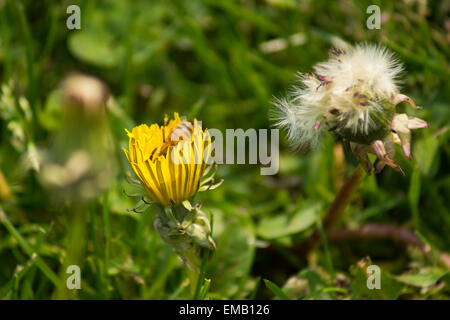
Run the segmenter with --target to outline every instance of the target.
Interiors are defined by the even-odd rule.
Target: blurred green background
[[[226,180],[219,189],[199,194],[198,198],[214,218],[213,235],[218,248],[207,265],[207,277],[212,281],[206,299],[290,298],[295,299],[450,299],[450,276],[441,256],[450,250],[449,180],[450,54],[450,3],[446,1],[394,1],[254,0],[14,1],[0,0],[0,288],[0,299],[176,299],[191,298],[184,265],[153,229],[153,208],[141,214],[126,211],[135,203],[121,192],[133,190],[124,177],[131,170],[121,149],[129,144],[124,129],[143,123],[161,123],[164,115],[177,112],[190,118],[197,117],[207,128],[271,128],[268,113],[274,96],[285,94],[299,72],[311,72],[313,64],[326,59],[331,48],[336,45],[366,41],[386,45],[406,64],[402,91],[425,109],[414,111],[402,105],[398,108],[428,121],[432,127],[413,132],[411,163],[398,151],[396,159],[406,173],[405,177],[387,167],[380,175],[366,177],[338,224],[337,228],[355,230],[369,223],[394,226],[416,235],[427,246],[428,254],[391,238],[328,239],[306,254],[297,248],[317,227],[318,216],[323,216],[342,182],[356,166],[356,162],[332,136],[325,137],[318,149],[304,156],[290,152],[282,133],[279,174],[261,177],[258,165],[221,165],[217,176]],[[99,173],[103,163],[112,162],[107,185],[94,190],[87,201],[74,191],[74,186],[49,187],[39,179],[49,159],[38,156],[43,152],[53,154],[58,145],[91,139],[95,151],[103,136],[110,142],[103,150],[100,143],[97,152],[109,155],[105,160],[99,154]],[[99,77],[107,86],[111,96],[103,119],[98,119],[86,129],[73,124],[75,119],[65,116],[61,101],[63,79],[75,71]],[[363,265],[371,262],[382,269],[382,290],[368,290]],[[82,271],[82,290],[66,290],[66,266],[78,264]],[[81,30],[68,30],[66,7],[75,3],[81,8]],[[381,30],[368,30],[366,8],[373,3],[381,8]]]

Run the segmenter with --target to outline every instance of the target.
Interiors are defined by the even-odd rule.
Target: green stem
[[[209,257],[210,250],[205,248],[204,248],[202,261],[200,271],[198,275],[198,277],[194,293],[193,300],[198,300],[200,292],[201,289],[205,279],[206,267],[207,261]]]
[[[357,189],[362,181],[364,176],[364,171],[361,165],[358,166],[349,178],[345,182],[344,184],[336,195],[323,220],[322,224],[323,228],[322,232],[326,235],[330,231],[347,207],[354,193]],[[320,234],[321,230],[316,230],[311,236],[304,246],[300,246],[298,251],[303,252],[308,251],[313,248],[320,239]],[[297,252],[297,247],[293,249]]]
[[[325,232],[327,232],[333,227],[340,215],[344,212],[348,205],[354,193],[357,189],[362,181],[364,175],[364,171],[361,165],[358,166],[349,178],[345,182],[334,199],[325,216],[323,220],[323,224]]]

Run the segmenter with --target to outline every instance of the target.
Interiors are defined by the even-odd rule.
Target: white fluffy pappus
[[[325,129],[329,131],[348,129],[355,134],[367,134],[378,125],[377,120],[384,109],[385,102],[395,105],[392,100],[399,95],[399,75],[403,69],[402,65],[394,56],[392,52],[381,46],[366,44],[361,44],[349,48],[344,51],[337,49],[333,50],[329,60],[317,64],[313,67],[314,74],[302,74],[299,78],[300,84],[292,88],[286,98],[279,98],[274,101],[275,107],[272,111],[271,117],[279,128],[286,129],[289,142],[294,149],[299,151],[306,150],[313,147],[317,144],[320,133]]]

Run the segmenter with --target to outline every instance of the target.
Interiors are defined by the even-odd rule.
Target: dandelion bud
[[[103,106],[106,95],[106,85],[98,79],[85,75],[77,74],[66,77],[62,85],[62,94],[59,102],[62,107],[61,127],[55,132],[51,147],[43,152],[44,163],[38,180],[51,192],[55,199],[62,200],[74,200],[78,202],[95,198],[109,187],[116,170],[116,165],[114,155],[114,144]]]
[[[168,218],[164,209],[159,209],[154,221],[154,226],[160,236],[177,254],[188,268],[193,271],[198,271],[200,264],[200,247],[196,244],[192,238],[187,235],[178,222],[176,223]]]
[[[351,145],[352,150],[370,175],[372,168],[366,153],[375,153],[380,161],[376,167],[378,173],[386,164],[402,173],[401,168],[393,161],[394,153],[394,143],[400,144],[406,157],[411,160],[410,147],[410,129],[425,128],[429,125],[423,120],[396,113],[396,105],[401,102],[407,102],[412,107],[418,110],[412,99],[400,93],[398,86],[398,76],[403,67],[386,48],[366,44],[355,46],[343,51],[339,50],[332,51],[330,60],[314,65],[315,74],[300,75],[301,86],[294,88],[290,96],[276,101],[273,117],[279,127],[287,130],[289,140],[294,149],[302,151],[315,147],[321,134],[326,131],[331,132]]]
[[[159,205],[155,205],[157,212],[154,222],[154,226],[161,237],[178,255],[189,269],[198,273],[200,265],[201,248],[207,248],[211,250],[215,250],[215,244],[211,237],[210,222],[204,213],[198,208],[187,209],[182,205],[177,205],[170,207],[163,207]]]
[[[77,73],[67,77],[64,81],[62,85],[63,98],[66,106],[74,108],[80,108],[87,114],[97,114],[105,102],[107,97],[107,89],[105,84],[98,79],[92,76]]]

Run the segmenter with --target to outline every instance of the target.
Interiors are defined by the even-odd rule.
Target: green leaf
[[[357,265],[351,267],[350,272],[353,277],[351,283],[353,299],[388,300],[394,300],[398,298],[404,288],[403,284],[395,279],[392,275],[385,271],[380,266],[380,289],[374,288],[370,290],[367,283],[368,277],[367,268],[372,264],[369,258],[366,258],[359,261]]]
[[[419,210],[418,208],[420,195],[421,183],[421,179],[420,172],[417,167],[414,167],[413,170],[410,181],[410,186],[408,196],[409,202],[413,216],[414,227],[415,227],[417,231],[419,227]]]
[[[432,177],[436,174],[439,165],[437,153],[439,146],[439,140],[435,136],[430,134],[430,135],[416,142],[414,146],[414,158],[422,173],[427,176]]]
[[[290,298],[284,293],[282,289],[272,282],[270,280],[264,279],[264,282],[267,288],[272,291],[275,295],[275,296],[281,300],[290,300]]]
[[[38,117],[40,124],[46,129],[50,131],[55,131],[60,128],[61,124],[63,106],[62,105],[62,98],[61,96],[62,92],[59,88],[49,93],[46,99],[45,103],[45,107],[39,112]]]
[[[333,295],[328,292],[330,287],[330,283],[324,276],[325,272],[320,272],[320,269],[316,270],[312,269],[304,269],[298,274],[296,283],[300,284],[300,288],[296,288],[297,291],[300,290],[304,292],[302,299],[314,299],[319,300],[328,299],[332,299]],[[307,284],[307,288],[305,292],[301,285],[301,280],[306,280]],[[288,283],[285,285],[288,286]]]
[[[280,214],[276,216],[263,218],[257,226],[257,234],[263,238],[268,239],[274,239],[298,233],[307,229],[315,224],[315,215],[320,206],[316,204],[311,204],[303,207],[294,213],[292,214]]]
[[[260,285],[261,279],[259,276],[255,281],[254,287],[253,288],[248,296],[248,300],[255,300],[256,295],[258,291]]]
[[[448,273],[448,270],[444,270],[435,268],[425,268],[417,273],[408,273],[395,277],[399,281],[412,286],[421,287],[428,287],[435,284],[439,280]]]
[[[119,45],[117,42],[113,41],[111,34],[107,35],[108,34],[96,33],[83,31],[74,33],[70,36],[68,44],[70,52],[77,58],[82,61],[102,68],[113,68],[118,66],[124,54],[124,47]]]
[[[375,204],[365,209],[360,211],[357,215],[355,215],[354,219],[359,222],[365,221],[369,218],[372,218],[376,216],[380,215],[385,212],[387,212],[405,203],[406,201],[405,196],[401,195],[391,199],[388,198],[383,201],[373,202]]]

